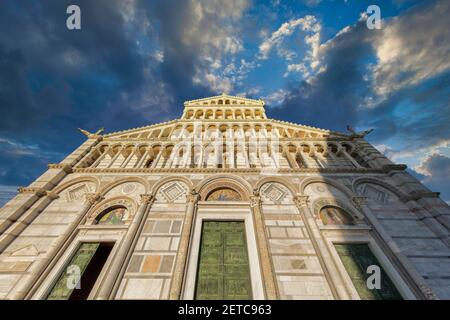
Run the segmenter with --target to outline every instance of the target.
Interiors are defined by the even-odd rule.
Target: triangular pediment
[[[241,124],[244,122],[257,122],[256,126],[268,124],[274,127],[284,128],[289,133],[281,135],[284,137],[312,138],[331,137],[348,137],[348,134],[337,132],[289,122],[267,118],[264,112],[264,101],[225,94],[208,97],[184,102],[185,110],[182,118],[132,129],[115,132],[104,135],[105,138],[120,139],[144,139],[151,138],[155,140],[159,138],[168,138],[170,133],[175,129],[190,126],[189,121],[214,121],[227,123],[236,122]],[[217,118],[207,117],[214,114]],[[248,111],[250,119],[246,116]],[[237,107],[234,111],[232,107]],[[245,111],[245,117],[243,116]]]
[[[265,120],[260,120],[259,124],[269,125],[273,127],[282,127],[290,131],[289,135],[292,137],[304,138],[303,137],[315,138],[328,137],[348,137],[347,134],[300,124],[272,119],[267,119]],[[167,122],[136,128],[112,133],[105,135],[105,137],[112,138],[149,138],[153,137],[155,138],[158,136],[151,136],[155,134],[158,135],[163,131],[171,132],[171,128],[182,125],[182,123],[179,119]]]

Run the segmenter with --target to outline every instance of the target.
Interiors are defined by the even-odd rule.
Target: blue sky
[[[120,0],[72,1],[59,0],[27,1],[2,0],[0,4],[0,166],[0,199],[20,185],[27,185],[45,171],[48,163],[59,162],[82,142],[84,137],[77,131],[78,127],[93,131],[105,126],[107,133],[177,118],[181,115],[183,101],[226,92],[232,94],[265,99],[270,117],[344,132],[347,124],[359,129],[375,128],[368,140],[397,163],[406,163],[411,173],[434,191],[441,191],[444,199],[450,202],[450,104],[450,42],[448,19],[450,15],[450,1],[416,0],[277,0],[268,1],[246,0],[160,1]],[[80,5],[82,30],[69,32],[66,27],[66,7],[71,4]],[[369,30],[366,25],[366,8],[373,3],[379,6],[383,20],[381,30]]]

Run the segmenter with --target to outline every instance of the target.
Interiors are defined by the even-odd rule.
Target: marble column
[[[309,195],[296,195],[294,198],[295,203],[301,215],[313,246],[315,250],[334,297],[338,299],[344,300],[353,299],[343,280],[335,261],[332,256],[319,228],[316,223],[313,215],[309,207]]]
[[[255,191],[250,200],[250,204],[252,211],[255,233],[258,247],[260,262],[261,270],[262,268],[263,281],[265,288],[265,294],[267,299],[271,300],[275,300],[279,299],[276,286],[276,281],[272,266],[268,243],[267,242],[267,238],[264,221],[261,211],[261,201],[259,193]]]
[[[193,190],[187,197],[187,206],[186,213],[184,219],[181,237],[176,260],[173,274],[169,296],[169,300],[176,300],[180,299],[182,290],[183,281],[185,276],[186,268],[187,256],[188,256],[190,240],[194,224],[193,222],[195,215],[199,198],[200,198],[199,194]]]
[[[96,298],[98,300],[114,299],[116,289],[119,285],[126,268],[129,260],[131,257],[139,237],[140,231],[145,223],[145,219],[154,200],[154,196],[150,194],[142,194],[141,197],[140,205],[119,247],[114,257],[111,268],[109,269],[107,278],[100,288]]]

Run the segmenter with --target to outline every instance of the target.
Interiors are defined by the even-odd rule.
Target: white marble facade
[[[185,102],[181,119],[110,134],[82,132],[88,137],[83,144],[59,163],[49,165],[48,170],[3,207],[0,212],[0,299],[45,299],[81,242],[112,242],[114,246],[89,295],[89,299],[191,299],[195,280],[201,219],[239,219],[245,221],[250,263],[253,297],[264,299],[361,299],[334,247],[335,243],[367,243],[403,298],[408,299],[450,299],[450,207],[435,193],[430,191],[408,173],[405,166],[394,164],[364,140],[365,133],[339,133],[266,118],[263,101],[223,95]],[[325,206],[339,207],[347,213],[352,222],[348,225],[325,224],[319,214]],[[97,224],[98,216],[110,207],[120,207],[125,211],[120,224]],[[208,194],[221,187],[233,189],[241,198],[230,201],[208,201]]]

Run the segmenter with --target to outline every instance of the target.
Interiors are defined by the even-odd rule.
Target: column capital
[[[151,203],[154,199],[154,195],[152,194],[141,194],[140,197],[140,204],[143,205],[141,204],[146,204]]]
[[[197,202],[200,198],[200,196],[196,190],[191,190],[191,191],[187,196],[188,203],[189,202]]]
[[[304,195],[296,194],[298,195],[294,196],[294,200],[295,204],[299,207],[304,207],[308,206],[310,200],[309,199],[309,195]]]
[[[50,198],[52,200],[58,199],[59,197],[60,196],[56,193],[52,191],[46,191],[46,196]]]
[[[362,196],[354,196],[353,198],[352,196],[352,201],[355,206],[359,209],[363,208],[362,207],[367,205],[367,199],[369,198]]]
[[[88,201],[90,205],[94,205],[95,203],[99,202],[105,198],[99,193],[86,193],[86,200]]]
[[[259,205],[261,201],[261,197],[260,199],[259,193],[258,195],[254,195],[250,196],[250,207],[255,207],[259,206]]]

